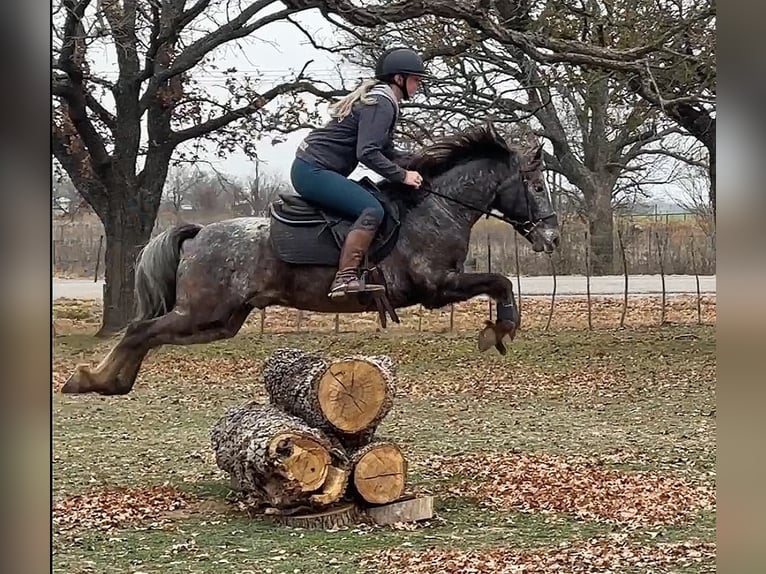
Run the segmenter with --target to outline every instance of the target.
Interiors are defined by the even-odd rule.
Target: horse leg
[[[62,393],[73,393],[96,392],[106,395],[126,394],[131,391],[145,356],[151,349],[165,344],[182,345],[206,343],[235,336],[253,308],[244,304],[233,308],[219,310],[215,315],[196,316],[176,309],[158,318],[137,322],[130,325],[123,337],[96,369],[90,371],[85,367],[79,366],[62,389]]]
[[[485,321],[485,327],[480,334],[479,343],[479,348],[483,351],[493,345],[503,356],[507,352],[502,339],[507,335],[512,341],[520,324],[520,317],[516,304],[511,281],[502,275],[490,273],[450,273],[439,285],[438,306],[464,301],[479,295],[486,294],[495,300],[497,308],[497,322]]]

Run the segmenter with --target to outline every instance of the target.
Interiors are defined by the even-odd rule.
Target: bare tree
[[[270,0],[231,3],[220,0],[123,0],[54,0],[52,30],[52,92],[54,103],[52,122],[52,154],[100,218],[106,233],[104,311],[101,334],[121,329],[133,314],[133,269],[137,253],[148,240],[156,218],[171,158],[194,157],[196,151],[183,145],[193,140],[211,142],[222,156],[238,147],[251,155],[262,126],[275,122],[274,117],[285,117],[284,122],[302,121],[302,108],[286,97],[304,92],[324,97],[336,92],[321,90],[300,72],[292,80],[270,85],[251,77],[230,73],[223,81],[225,91],[209,89],[195,79],[195,73],[213,66],[223,47],[301,11],[322,5],[318,2],[294,2],[289,6]],[[105,52],[116,56],[117,70],[100,74],[94,55]]]
[[[86,210],[87,206],[71,181],[65,173],[55,173],[54,171],[52,185],[52,208],[54,215],[73,220],[81,213]]]
[[[188,201],[189,192],[199,174],[199,170],[194,170],[179,166],[170,169],[166,182],[164,190],[164,195],[166,203],[173,211],[177,216]]]
[[[692,214],[699,227],[714,244],[716,228],[714,208],[710,192],[711,186],[709,179],[709,170],[702,164],[686,164],[685,168],[677,183],[684,195],[676,202],[681,208]]]
[[[400,131],[407,139],[420,142],[464,124],[488,119],[515,129],[521,126],[551,142],[552,152],[545,157],[549,169],[566,177],[571,186],[556,186],[589,225],[594,274],[614,273],[614,240],[613,217],[615,207],[636,201],[636,197],[647,193],[649,185],[666,183],[668,174],[658,164],[658,144],[669,135],[681,131],[676,125],[661,125],[662,118],[657,110],[630,91],[625,79],[603,70],[586,70],[558,64],[539,64],[516,47],[488,39],[464,48],[476,40],[475,31],[463,23],[425,17],[415,22],[380,27],[372,31],[354,30],[350,38],[353,47],[350,57],[354,62],[369,66],[373,64],[375,54],[386,45],[404,43],[417,47],[431,62],[438,79],[426,88],[425,96],[401,105],[405,112]],[[603,30],[589,25],[587,21],[576,30],[582,35],[603,34]],[[521,15],[517,10],[508,17]]]
[[[281,194],[290,192],[290,186],[282,177],[275,173],[266,171],[261,168],[260,162],[256,162],[253,175],[241,185],[232,188],[232,198],[234,202],[234,209],[240,214],[264,216],[268,213],[268,208],[271,202]]]
[[[323,12],[328,19],[337,22],[341,18],[353,26],[374,29],[384,24],[403,23],[419,17],[427,24],[429,15],[438,18],[445,30],[439,39],[446,39],[457,54],[477,44],[489,41],[517,48],[538,64],[568,64],[583,70],[599,70],[614,73],[627,82],[630,89],[704,145],[709,155],[709,171],[711,183],[711,203],[715,213],[716,103],[716,0],[547,0],[480,0],[473,2],[442,0],[385,3],[357,11],[352,0],[325,1]],[[474,32],[470,42],[455,41],[448,35],[449,26],[456,23],[465,24]],[[287,5],[299,5],[301,1],[286,0]],[[346,27],[352,35],[357,31]]]

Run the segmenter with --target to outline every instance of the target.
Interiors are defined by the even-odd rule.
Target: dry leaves
[[[94,491],[68,497],[53,506],[53,525],[62,530],[80,529],[109,530],[150,520],[161,524],[166,513],[186,508],[195,500],[193,496],[181,492],[170,486],[157,486],[141,488],[118,487]]]
[[[303,312],[283,307],[270,307],[265,313],[263,328],[267,333],[316,332],[332,332],[335,328],[335,314]],[[101,301],[58,299],[53,304],[53,323],[57,335],[81,332],[92,332],[97,329],[101,318]],[[398,311],[401,321],[401,325],[389,324],[387,331],[400,331],[447,332],[450,327],[450,306],[432,311],[413,306]],[[556,299],[551,329],[587,327],[587,299],[583,297],[564,297]],[[471,300],[456,304],[454,308],[453,327],[454,331],[477,331],[488,316],[490,306],[486,297],[477,297]],[[657,296],[629,296],[626,325],[631,327],[658,325],[661,315],[661,298]],[[621,297],[598,297],[592,299],[592,323],[595,328],[616,328],[619,324],[623,302]],[[530,297],[522,296],[522,328],[543,328],[547,321],[550,305],[550,297]],[[697,319],[697,296],[668,296],[666,304],[666,320],[675,323],[695,323]],[[339,321],[339,329],[344,332],[372,332],[380,330],[376,313],[342,314]],[[706,323],[716,323],[716,295],[707,295],[700,298],[702,321]],[[261,328],[261,314],[257,311],[251,314],[243,328],[243,332],[258,332]]]
[[[545,454],[498,453],[491,455],[467,455],[455,457],[432,457],[425,464],[445,478],[457,475],[468,477],[457,485],[449,488],[450,494],[479,500],[482,504],[495,509],[528,512],[554,512],[571,514],[581,519],[640,526],[675,524],[692,518],[703,509],[712,509],[716,503],[715,490],[705,486],[693,486],[683,479],[646,472],[627,472],[606,468],[599,462],[578,461],[570,462]]]
[[[464,551],[435,548],[419,553],[394,549],[381,551],[368,558],[362,560],[362,565],[376,572],[419,574],[433,573],[448,574],[547,574],[558,571],[570,574],[619,572],[626,568],[646,569],[671,566],[680,568],[715,560],[715,544],[703,543],[660,544],[648,546],[634,546],[616,543],[611,539],[595,538],[584,543],[547,550],[531,551],[518,551],[507,547],[469,551]]]

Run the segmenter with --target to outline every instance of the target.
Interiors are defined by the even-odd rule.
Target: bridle
[[[527,207],[527,219],[524,221],[513,219],[502,214],[498,215],[493,212],[495,202],[487,209],[472,205],[457,198],[451,197],[436,191],[425,180],[421,185],[420,189],[427,193],[447,200],[484,215],[487,219],[491,217],[500,220],[513,226],[516,231],[526,238],[533,232],[536,227],[545,222],[551,220],[554,225],[558,224],[557,214],[553,211],[545,215],[534,218],[532,212],[532,199],[529,188],[529,182],[527,174],[535,170],[525,170],[521,170],[524,191]],[[548,194],[549,204],[552,205],[550,193],[546,188]]]

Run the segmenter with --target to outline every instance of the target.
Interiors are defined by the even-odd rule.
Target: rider
[[[338,270],[328,293],[331,298],[362,291],[379,291],[384,289],[383,285],[361,284],[358,271],[384,217],[384,209],[378,200],[362,186],[346,177],[361,163],[386,179],[418,188],[422,182],[422,176],[416,171],[405,170],[394,162],[401,153],[393,147],[393,132],[399,113],[399,101],[410,98],[418,89],[421,79],[427,75],[422,58],[410,48],[394,48],[385,52],[376,63],[375,80],[366,80],[354,91],[330,107],[331,121],[323,127],[314,129],[299,145],[291,170],[291,181],[297,193],[309,201],[355,220],[341,251]]]

